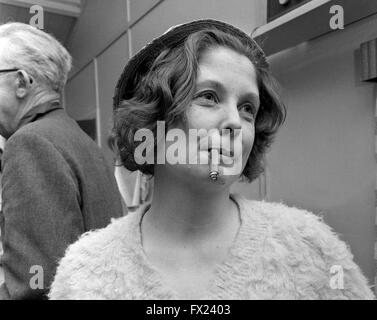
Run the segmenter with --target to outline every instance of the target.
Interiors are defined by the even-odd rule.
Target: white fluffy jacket
[[[215,277],[204,299],[373,299],[374,295],[360,269],[353,261],[351,253],[347,247],[320,218],[309,212],[281,204],[247,200],[239,196],[231,196],[239,206],[241,217],[241,227],[227,259],[216,268]],[[67,249],[65,257],[61,260],[49,295],[50,299],[175,299],[179,298],[172,289],[168,287],[159,273],[148,261],[142,248],[140,228],[140,223],[146,207],[113,221],[105,228],[87,233]]]

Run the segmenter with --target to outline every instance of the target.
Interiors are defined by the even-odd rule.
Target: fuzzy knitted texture
[[[201,299],[373,299],[374,295],[360,269],[352,260],[352,255],[344,242],[317,216],[307,211],[287,206],[283,204],[249,200],[233,195],[232,199],[238,204],[241,220],[241,227],[227,257],[215,270],[214,279],[206,293]],[[106,228],[86,233],[67,249],[65,257],[61,260],[49,295],[50,299],[179,299],[179,295],[166,285],[161,274],[150,263],[144,253],[142,245],[140,226],[143,215],[148,208],[144,207],[136,212],[115,220]],[[343,272],[343,288],[330,288],[339,283],[331,277],[342,275],[338,272]]]

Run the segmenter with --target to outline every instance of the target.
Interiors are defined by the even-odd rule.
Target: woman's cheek
[[[242,143],[244,163],[248,159],[254,144],[255,138],[255,130],[254,125],[249,124],[245,126],[243,126],[242,131]]]
[[[215,124],[215,118],[216,118],[214,114],[210,109],[211,108],[204,108],[196,105],[192,105],[189,109],[186,115],[187,115],[188,127],[194,129],[210,129],[216,127]]]

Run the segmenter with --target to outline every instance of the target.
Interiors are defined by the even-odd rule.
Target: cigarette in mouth
[[[218,177],[219,173],[219,167],[218,169],[219,163],[219,150],[215,149],[211,149],[210,158],[210,168],[209,177],[211,180],[216,181]]]

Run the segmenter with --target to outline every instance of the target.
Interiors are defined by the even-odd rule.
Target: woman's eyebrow
[[[219,82],[215,80],[205,80],[198,82],[196,86],[198,90],[203,88],[210,87],[220,91],[225,91],[225,86]]]
[[[260,104],[260,99],[258,94],[251,92],[243,95],[241,100],[244,101],[248,101],[253,102],[256,107],[258,108]]]

